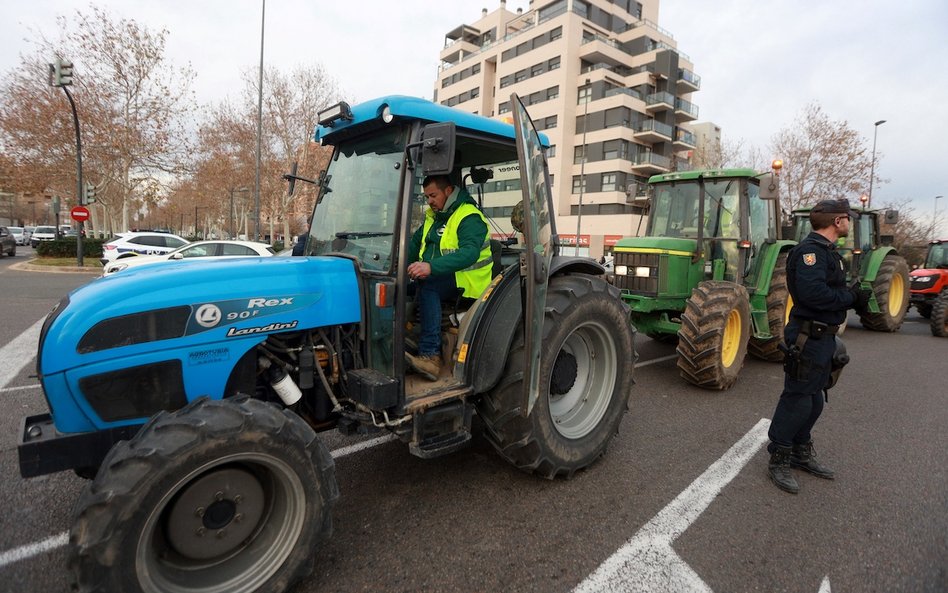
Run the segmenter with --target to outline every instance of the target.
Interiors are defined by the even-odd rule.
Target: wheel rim
[[[144,592],[151,593],[247,593],[257,590],[281,567],[294,548],[301,532],[306,512],[306,499],[303,485],[293,468],[283,461],[261,453],[246,453],[226,456],[205,464],[186,475],[167,491],[147,519],[139,539],[136,554],[136,571]]]
[[[741,322],[740,315],[737,309],[732,309],[728,315],[722,338],[722,364],[726,367],[730,367],[734,361],[740,348],[741,326]]]
[[[905,287],[903,277],[899,274],[893,274],[890,282],[888,298],[888,310],[889,314],[895,317],[904,309],[903,304],[903,300],[905,296]]]
[[[559,434],[572,440],[584,437],[596,428],[608,409],[615,388],[618,359],[617,350],[606,327],[596,322],[588,322],[577,327],[565,340],[554,364],[553,375],[566,375],[574,380],[559,378],[555,381],[551,379],[549,403],[554,426]],[[563,365],[568,367],[564,372]]]

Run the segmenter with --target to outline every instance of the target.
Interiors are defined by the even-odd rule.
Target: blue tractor
[[[316,433],[334,428],[345,433],[384,431],[396,435],[417,457],[430,458],[458,450],[471,440],[472,416],[480,416],[483,433],[501,455],[519,469],[548,478],[568,476],[598,460],[617,430],[630,394],[635,356],[628,309],[594,260],[558,255],[544,137],[535,130],[520,99],[513,95],[513,125],[411,98],[392,96],[350,107],[343,102],[321,113],[315,139],[335,149],[329,165],[316,181],[318,194],[304,257],[251,258],[220,262],[167,262],[101,278],[68,294],[47,317],[40,336],[37,370],[51,412],[25,418],[18,448],[24,478],[70,469],[92,479],[79,499],[70,538],[70,563],[78,591],[279,592],[314,571],[314,551],[331,533],[331,510],[338,496],[332,458]],[[409,238],[423,219],[420,180],[431,174],[449,174],[462,181],[470,178],[487,219],[509,214],[522,199],[522,236],[500,231],[490,288],[471,302],[450,303],[444,329],[444,372],[433,382],[409,373],[403,354],[412,350],[412,310],[407,271]],[[509,177],[501,183],[489,182],[494,172]]]

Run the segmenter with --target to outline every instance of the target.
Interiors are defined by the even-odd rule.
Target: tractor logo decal
[[[194,316],[195,321],[201,326],[207,328],[211,328],[220,323],[222,315],[220,308],[213,304],[204,304],[198,308]]]
[[[226,326],[247,322],[260,326],[260,319],[268,316],[293,314],[298,315],[300,311],[309,307],[321,299],[322,293],[284,295],[246,298],[192,305],[192,315],[188,321],[185,335],[191,335]],[[261,330],[257,328],[248,328],[255,331],[244,331],[240,328],[229,328],[233,331],[227,332],[228,337],[271,330]]]
[[[803,261],[805,265],[810,266],[815,265],[816,261],[816,253],[807,253],[803,255]]]

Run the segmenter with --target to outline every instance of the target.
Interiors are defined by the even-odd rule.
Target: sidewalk
[[[36,259],[31,259],[24,262],[18,262],[10,265],[8,269],[20,271],[35,272],[60,273],[83,273],[97,275],[102,275],[103,268],[101,266],[97,267],[85,267],[81,268],[77,266],[55,266],[37,265],[30,263]]]

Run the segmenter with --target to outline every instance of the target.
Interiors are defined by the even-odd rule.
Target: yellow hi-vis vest
[[[492,276],[492,257],[490,247],[489,229],[485,236],[479,256],[477,261],[469,267],[455,272],[456,286],[463,290],[462,296],[470,298],[477,298],[484,292],[490,283]],[[459,241],[457,232],[461,221],[469,215],[476,214],[487,225],[486,220],[481,211],[471,203],[461,203],[445,223],[444,231],[440,241],[440,250],[443,255],[459,250]],[[429,208],[427,212],[421,239],[420,255],[424,255],[426,244],[426,239],[434,221],[434,212]]]

